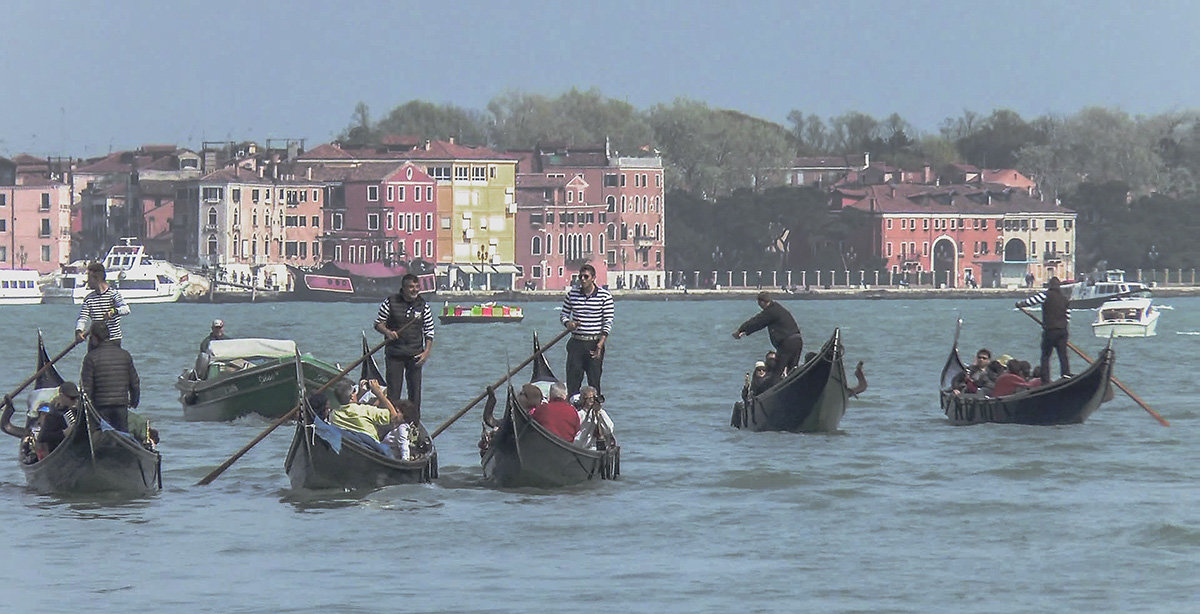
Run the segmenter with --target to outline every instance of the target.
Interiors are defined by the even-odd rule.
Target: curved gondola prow
[[[41,389],[56,388],[62,384],[64,380],[57,371],[55,367],[52,365],[44,370],[38,377],[35,383],[35,389]],[[51,361],[44,345],[42,330],[38,329],[38,345],[37,370],[40,371]]]
[[[367,357],[362,364],[360,381],[363,380],[369,381],[374,380],[383,383],[386,381],[380,371],[373,355],[370,354],[370,348],[364,331],[362,341],[363,355]]]
[[[958,351],[958,342],[963,322],[960,316],[957,321],[952,348],[941,373],[940,385],[942,390],[949,390],[953,385],[955,380],[960,374],[965,373],[967,369],[966,365],[962,362],[961,357]]]
[[[533,370],[530,382],[552,382],[557,380],[545,356],[541,351],[541,346],[536,330],[533,334],[533,349],[536,356],[533,362]]]

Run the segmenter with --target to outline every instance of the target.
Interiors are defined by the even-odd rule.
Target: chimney
[[[449,144],[453,145],[455,142],[455,140],[453,136],[450,136],[448,140]]]
[[[259,178],[263,178],[264,176],[265,167],[261,166],[259,166],[257,170],[258,170],[258,174]]]
[[[312,168],[313,167],[310,166],[306,167],[306,180],[311,181],[312,179]]]
[[[424,143],[424,150],[428,152],[431,148],[431,141],[429,140],[425,140]]]

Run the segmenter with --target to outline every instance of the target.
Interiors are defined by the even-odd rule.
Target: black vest
[[[426,301],[418,295],[412,303],[407,302],[400,294],[388,296],[389,306],[389,316],[386,323],[387,328],[391,330],[398,330],[407,324],[407,328],[399,332],[399,337],[387,345],[385,350],[387,355],[396,358],[409,358],[423,351],[425,346],[423,315],[427,308]]]

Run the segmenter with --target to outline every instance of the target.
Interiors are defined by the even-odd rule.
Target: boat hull
[[[253,413],[268,418],[278,418],[292,410],[299,403],[295,364],[291,361],[282,361],[233,373],[227,376],[209,380],[192,380],[182,374],[176,383],[186,421],[228,421]],[[315,389],[322,387],[339,373],[338,369],[306,355],[301,357],[306,389]]]
[[[951,385],[957,375],[966,371],[955,345],[942,372],[940,396],[941,406],[951,425],[971,425],[985,423],[1003,423],[1044,426],[1082,423],[1112,396],[1109,380],[1113,370],[1115,355],[1110,346],[1105,348],[1097,359],[1086,370],[1072,378],[1058,380],[1045,385],[1001,397],[989,397],[979,393],[955,393]]]
[[[92,431],[90,443],[86,424],[80,423],[71,429],[62,443],[43,459],[33,464],[22,464],[28,486],[34,491],[45,494],[82,494],[115,493],[130,495],[147,495],[161,490],[161,457],[157,452],[146,449],[128,434],[110,430]]]
[[[314,490],[367,490],[401,484],[428,483],[437,478],[437,454],[435,449],[418,459],[405,461],[382,455],[352,440],[343,439],[339,451],[335,451],[329,443],[313,433],[312,419],[298,421],[285,463],[285,469],[293,489]],[[426,431],[421,427],[423,436]]]
[[[502,488],[525,487],[554,488],[568,486],[592,480],[613,479],[619,475],[620,446],[604,450],[593,450],[577,446],[558,437],[533,420],[524,408],[517,403],[510,387],[504,420],[492,438],[482,457],[483,476],[486,483]]]
[[[753,431],[781,431],[810,433],[836,431],[845,413],[849,394],[846,385],[846,376],[842,358],[844,351],[841,346],[839,330],[835,330],[832,336],[813,359],[798,367],[782,381],[763,393],[735,406],[732,424],[740,428]]]

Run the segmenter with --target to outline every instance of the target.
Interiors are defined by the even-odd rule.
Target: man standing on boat
[[[1067,350],[1069,339],[1069,300],[1061,290],[1061,282],[1058,277],[1053,277],[1049,280],[1047,289],[1016,303],[1016,307],[1022,309],[1038,305],[1042,305],[1042,323],[1043,331],[1041,345],[1041,373],[1044,381],[1049,381],[1050,352],[1056,351],[1060,362],[1060,372],[1063,377],[1072,377]]]
[[[579,270],[579,285],[569,287],[561,309],[560,319],[566,329],[573,333],[567,344],[566,383],[569,397],[579,392],[586,372],[588,384],[596,389],[597,398],[603,400],[601,381],[606,341],[611,329],[614,316],[614,301],[610,292],[596,283],[596,271],[591,264],[583,264]]]
[[[93,324],[90,332],[89,349],[83,360],[80,379],[80,386],[101,417],[117,430],[128,432],[128,411],[130,407],[137,407],[140,400],[140,379],[131,356],[128,352],[109,339],[109,328],[104,322],[98,321]]]
[[[87,286],[93,290],[85,297],[76,325],[75,336],[77,341],[82,340],[94,322],[103,322],[107,324],[109,342],[117,346],[121,346],[122,334],[120,319],[130,313],[130,309],[119,292],[107,284],[105,266],[99,262],[91,262],[87,268]]]
[[[768,329],[770,339],[777,351],[777,357],[772,375],[778,376],[798,366],[803,350],[803,342],[800,330],[793,317],[787,309],[772,299],[769,293],[764,291],[756,295],[756,300],[761,309],[760,313],[754,316],[739,326],[732,335],[736,340],[764,328]]]
[[[406,384],[408,389],[408,399],[414,407],[413,416],[404,416],[414,424],[420,421],[422,369],[433,347],[434,328],[432,311],[425,300],[420,296],[420,284],[417,276],[410,273],[402,277],[400,293],[385,298],[381,304],[373,327],[390,342],[385,346],[387,395],[394,405],[400,401],[400,394]]]

